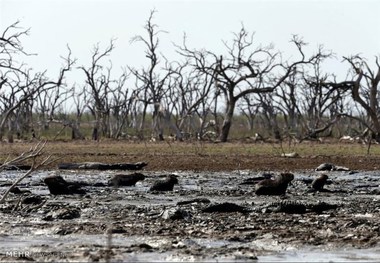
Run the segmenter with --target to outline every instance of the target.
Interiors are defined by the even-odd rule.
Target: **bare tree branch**
[[[31,160],[32,164],[29,170],[24,174],[17,179],[5,192],[2,196],[0,200],[0,203],[4,203],[5,200],[8,195],[13,188],[24,179],[32,173],[41,167],[48,164],[51,157],[51,155],[48,156],[40,162],[37,162],[37,158],[43,155],[43,150],[45,147],[47,142],[45,141],[40,141],[35,145],[31,147],[29,151],[23,152],[22,154],[15,158],[4,163],[0,166],[0,171],[4,170],[7,167],[15,165],[19,163],[27,160]]]

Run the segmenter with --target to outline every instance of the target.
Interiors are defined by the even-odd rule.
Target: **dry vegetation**
[[[145,170],[196,170],[225,171],[241,169],[262,170],[291,170],[312,169],[321,163],[328,162],[358,170],[375,170],[380,169],[380,149],[378,145],[372,145],[370,154],[367,154],[368,146],[361,144],[347,144],[332,142],[325,143],[315,142],[306,142],[296,145],[261,143],[247,143],[237,142],[223,143],[189,142],[135,142],[108,140],[97,142],[91,141],[47,142],[45,149],[45,153],[58,160],[49,165],[47,169],[55,169],[58,163],[71,162],[84,162],[91,161],[109,163],[133,162],[144,161],[149,163]],[[16,156],[29,149],[34,143],[19,142],[11,144],[5,143],[0,144],[0,161],[4,162],[7,158]],[[294,158],[281,157],[281,154],[295,152],[300,156]]]

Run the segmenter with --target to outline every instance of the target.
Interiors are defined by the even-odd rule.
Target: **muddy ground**
[[[303,154],[296,158],[286,158],[271,154],[246,154],[231,152],[213,154],[185,152],[178,154],[150,150],[140,153],[126,147],[122,149],[99,147],[95,149],[85,144],[73,148],[60,144],[52,144],[47,150],[57,160],[23,180],[19,187],[32,193],[10,194],[5,203],[0,205],[0,261],[7,261],[145,261],[260,261],[356,261],[361,260],[378,261],[379,255],[380,221],[380,159],[379,155]],[[148,165],[141,171],[147,178],[134,186],[118,188],[107,186],[107,182],[114,174],[131,172],[104,171],[58,170],[57,164],[63,162],[82,162],[87,161],[111,163],[147,161]],[[296,175],[285,196],[257,196],[254,192],[254,179],[262,176],[264,172],[277,173],[288,170]],[[86,194],[54,196],[50,194],[42,179],[48,176],[58,174],[69,181],[84,182]],[[310,192],[310,181],[321,173],[314,170],[318,165],[326,162],[348,167],[351,171],[335,171],[327,172],[329,179],[326,192]],[[167,173],[176,173],[180,184],[175,186],[173,192],[150,192],[149,187]],[[20,171],[3,171],[0,175],[0,192],[4,192],[24,172]],[[1,154],[18,155],[25,147],[1,145]],[[207,212],[208,207],[229,202],[229,210],[234,209],[241,211]],[[35,203],[27,204],[30,197],[34,197]],[[289,209],[293,204],[296,209]]]
[[[178,177],[180,185],[175,185],[173,192],[150,192],[149,187],[169,171],[143,171],[147,178],[134,186],[117,188],[106,186],[107,182],[116,172],[112,171],[61,171],[52,170],[39,172],[27,178],[20,185],[20,189],[32,191],[21,195],[11,194],[6,203],[1,206],[1,248],[0,252],[2,261],[112,261],[269,261],[285,259],[292,261],[310,261],[323,258],[327,261],[376,260],[380,252],[377,248],[380,240],[380,182],[380,171],[329,172],[328,192],[310,192],[310,181],[322,172],[312,170],[296,171],[294,180],[289,187],[285,196],[257,196],[254,192],[254,181],[264,173],[248,170],[221,172],[205,172],[183,171],[174,172]],[[42,181],[44,177],[58,173],[68,181],[79,181],[88,185],[82,188],[88,193],[82,195],[72,195],[52,196]],[[20,176],[21,172],[2,172],[1,191],[5,191],[7,183]],[[238,205],[221,212],[207,212],[207,208],[226,203]],[[45,203],[38,204],[23,204],[22,200],[31,195],[40,197]],[[278,203],[303,205],[307,210],[281,209]],[[319,210],[312,209],[322,203]],[[326,258],[326,253],[332,256]]]

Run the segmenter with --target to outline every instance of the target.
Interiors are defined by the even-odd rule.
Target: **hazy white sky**
[[[321,44],[336,53],[338,58],[359,53],[371,60],[380,53],[380,0],[368,0],[346,1],[341,0],[323,1],[300,0],[296,1],[282,0],[273,1],[245,0],[218,1],[214,0],[174,0],[170,1],[122,0],[0,0],[0,29],[1,33],[9,25],[19,19],[23,28],[31,28],[29,37],[25,37],[23,41],[26,51],[39,54],[28,61],[36,70],[48,69],[49,74],[55,75],[61,63],[60,56],[66,54],[66,45],[70,45],[74,56],[78,58],[78,65],[88,65],[92,48],[98,41],[103,48],[107,46],[111,38],[117,38],[116,47],[112,57],[114,68],[127,65],[139,67],[146,59],[140,44],[130,44],[130,39],[137,34],[144,34],[143,27],[152,9],[158,10],[153,21],[161,28],[169,33],[161,35],[160,50],[170,58],[174,58],[174,48],[172,42],[181,43],[184,31],[188,37],[188,46],[195,48],[206,48],[217,53],[223,53],[223,45],[221,40],[230,40],[233,32],[238,32],[242,22],[249,32],[256,32],[254,40],[258,45],[274,43],[276,48],[285,52],[285,57],[291,57],[295,50],[289,42],[292,34],[303,36],[305,41],[310,44],[310,48],[314,50]],[[339,63],[330,63],[328,70],[344,71],[349,67]]]

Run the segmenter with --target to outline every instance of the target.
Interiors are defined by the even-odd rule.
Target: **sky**
[[[232,33],[240,30],[242,23],[249,32],[255,32],[254,43],[258,46],[273,43],[276,49],[284,52],[284,58],[296,57],[296,49],[289,42],[293,34],[301,35],[309,45],[309,52],[316,50],[322,43],[326,49],[334,52],[337,59],[326,64],[326,71],[332,71],[343,76],[349,66],[341,62],[343,56],[359,54],[374,62],[374,56],[380,54],[380,0],[360,0],[354,1],[328,0],[271,0],[267,1],[261,0],[232,0],[228,1],[206,0],[160,0],[156,1],[140,0],[26,0],[0,0],[0,32],[3,32],[6,27],[19,20],[22,28],[30,28],[30,35],[22,39],[25,50],[39,55],[26,58],[27,63],[36,70],[46,70],[52,76],[56,75],[62,62],[60,56],[67,54],[67,44],[72,50],[73,56],[78,59],[77,66],[89,65],[92,49],[98,42],[101,48],[106,48],[112,38],[116,38],[115,49],[110,58],[115,69],[128,65],[137,68],[147,62],[141,43],[131,43],[130,41],[135,35],[145,34],[143,27],[152,9],[156,10],[153,22],[166,33],[161,34],[159,50],[170,59],[179,58],[172,43],[181,44],[184,33],[186,33],[189,47],[199,49],[205,48],[218,54],[226,51],[221,40],[232,40]]]

